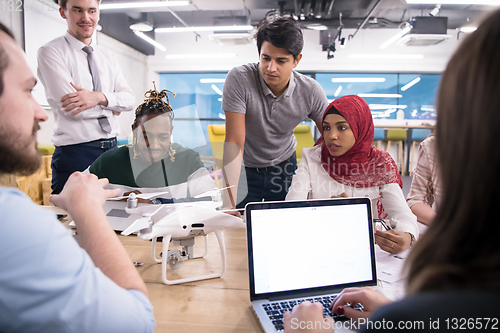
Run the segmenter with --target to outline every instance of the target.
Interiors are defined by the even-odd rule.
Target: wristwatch
[[[411,237],[410,246],[411,246],[413,245],[415,241],[415,237],[412,233],[408,232],[407,232],[410,236]]]

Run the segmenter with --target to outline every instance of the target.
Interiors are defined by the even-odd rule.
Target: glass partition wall
[[[440,74],[396,73],[329,73],[323,72],[313,73],[303,73],[317,80],[323,88],[329,101],[345,95],[354,94],[364,98],[369,105],[373,115],[374,119],[397,119],[436,120],[436,114],[434,102],[440,79]],[[225,118],[221,106],[223,85],[227,72],[207,72],[205,73],[166,73],[160,74],[160,89],[168,89],[175,93],[177,97],[170,97],[170,102],[175,113],[173,141],[197,151],[203,156],[212,156],[207,127],[210,124],[224,124]],[[306,119],[304,123],[314,127],[313,122]]]

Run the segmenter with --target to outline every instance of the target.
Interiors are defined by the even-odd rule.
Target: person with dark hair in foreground
[[[322,115],[328,104],[326,96],[318,82],[293,70],[302,59],[303,37],[299,23],[290,17],[281,17],[271,22],[266,20],[260,25],[256,36],[260,62],[234,67],[228,74],[224,86],[222,105],[226,119],[226,129],[223,161],[226,186],[239,184],[238,189],[229,189],[223,203],[227,208],[244,207],[246,203],[265,200],[284,200],[297,165],[295,150],[296,140],[293,134],[294,128],[308,117],[320,128]],[[243,157],[247,182],[238,180]]]
[[[118,194],[116,190],[104,190],[107,180],[77,172],[70,176],[61,194],[51,196],[51,202],[69,212],[77,225],[81,248],[67,229],[57,219],[55,214],[36,205],[25,194],[14,188],[0,187],[0,260],[2,264],[0,271],[0,332],[106,332],[153,332],[155,325],[152,307],[148,299],[148,290],[122,245],[109,225],[102,207],[105,200]],[[0,23],[0,148],[0,173],[28,175],[36,171],[40,165],[41,158],[37,150],[37,132],[40,123],[49,117],[30,94],[37,81],[27,65],[22,49],[16,44],[7,28]]]
[[[423,332],[466,330],[477,331],[490,331],[500,329],[500,256],[498,204],[500,200],[500,153],[498,145],[498,129],[500,125],[500,93],[500,10],[490,15],[473,33],[464,40],[451,59],[442,77],[437,99],[437,123],[436,134],[437,154],[442,190],[442,200],[433,222],[415,245],[408,258],[407,296],[400,301],[393,303],[375,290],[367,288],[347,288],[337,297],[332,305],[332,311],[366,323],[364,330],[416,330]],[[305,324],[301,327],[297,324],[323,320],[323,306],[307,302],[284,314],[286,332],[333,331],[327,327],[318,327],[308,330]],[[348,303],[353,305],[360,302],[364,307],[364,313],[349,307]]]

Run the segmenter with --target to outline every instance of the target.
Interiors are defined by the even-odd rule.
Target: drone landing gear
[[[226,268],[226,256],[224,239],[222,230],[213,231],[216,235],[219,243],[222,262],[222,270],[218,273],[188,278],[173,280],[168,280],[166,276],[169,265],[171,270],[176,269],[175,266],[181,264],[183,261],[192,259],[203,258],[207,253],[208,248],[207,241],[207,236],[204,237],[205,243],[205,250],[203,254],[195,256],[193,253],[194,237],[190,239],[185,239],[179,240],[173,239],[174,243],[180,241],[179,245],[183,247],[181,252],[170,251],[168,250],[171,238],[171,235],[167,235],[163,236],[163,253],[162,258],[156,258],[156,237],[153,238],[152,247],[152,257],[155,262],[162,263],[162,279],[165,284],[170,285],[209,279],[221,277]]]

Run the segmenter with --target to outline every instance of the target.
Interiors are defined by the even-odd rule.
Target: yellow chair
[[[403,152],[403,142],[406,141],[407,135],[407,130],[402,128],[398,129],[393,128],[387,130],[386,136],[384,141],[387,141],[386,152],[390,153],[390,147],[392,142],[396,143],[397,147],[397,153],[396,164],[397,164],[402,176],[406,175],[405,174],[405,166]]]
[[[55,146],[53,145],[38,145],[38,149],[41,153],[43,156],[52,155],[54,155],[53,154],[55,150]]]
[[[225,137],[225,124],[212,124],[208,126],[208,133],[211,147],[213,156],[217,165],[220,169],[222,168],[223,148]]]
[[[297,144],[296,149],[297,163],[299,163],[302,156],[302,152],[303,148],[305,148],[312,147],[315,143],[311,130],[311,127],[308,125],[302,124],[297,126],[294,130],[294,134],[296,138]]]
[[[213,157],[209,156],[200,156],[201,160],[205,164],[211,165],[212,168],[211,175],[217,187],[222,187],[222,171],[223,148],[225,137],[225,124],[211,124],[207,126],[208,130],[208,134],[212,151]]]

